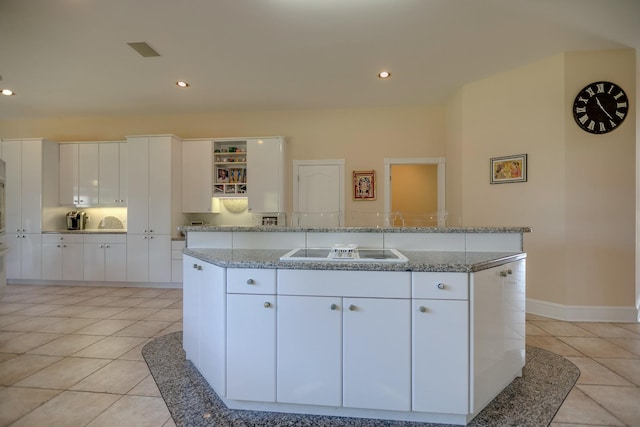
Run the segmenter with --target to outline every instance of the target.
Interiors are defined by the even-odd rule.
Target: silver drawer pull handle
[[[197,269],[198,265],[197,264],[193,264],[192,268]]]
[[[506,271],[502,271],[498,274],[502,277],[506,277],[507,276],[507,272]]]
[[[349,310],[352,311],[356,311],[357,309],[358,308],[354,305],[353,304],[349,305]]]
[[[339,307],[335,304],[331,304],[330,308],[331,310],[335,310]]]
[[[507,272],[509,275],[513,274],[513,271],[510,269],[508,269]]]
[[[265,302],[264,305],[265,308],[267,308],[271,307],[271,303],[269,302]]]
[[[249,279],[245,282],[250,285],[255,284],[255,281],[253,279]]]
[[[423,306],[420,306],[419,309],[419,311],[423,313],[427,312],[427,308]]]
[[[202,266],[198,265],[197,268],[197,270],[202,270]]]
[[[443,283],[438,283],[438,286],[437,284],[438,289],[442,289],[441,290],[445,288],[445,284]]]

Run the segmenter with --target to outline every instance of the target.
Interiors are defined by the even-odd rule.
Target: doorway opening
[[[436,158],[384,158],[384,164],[385,184],[384,193],[385,212],[398,212],[403,221],[405,227],[445,226],[447,214],[445,207],[445,158],[440,157]]]

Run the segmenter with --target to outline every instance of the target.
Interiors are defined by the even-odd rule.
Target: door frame
[[[438,220],[438,226],[443,228],[446,224],[446,219],[443,214],[446,212],[445,197],[445,171],[446,157],[427,157],[425,158],[384,158],[384,206],[385,212],[391,212],[391,165],[406,165],[429,164],[433,164],[437,165],[437,200]]]
[[[292,175],[293,181],[293,212],[299,212],[298,188],[299,180],[298,168],[301,166],[339,166],[339,194],[340,226],[344,226],[345,222],[345,200],[344,196],[345,174],[345,159],[327,159],[325,160],[293,160],[293,171]]]

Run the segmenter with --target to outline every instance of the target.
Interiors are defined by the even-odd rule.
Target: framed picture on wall
[[[527,154],[521,154],[517,155],[492,158],[490,159],[491,171],[491,178],[490,183],[494,184],[522,182],[527,182]]]
[[[353,200],[376,200],[375,181],[375,170],[371,170],[369,171],[353,171]]]

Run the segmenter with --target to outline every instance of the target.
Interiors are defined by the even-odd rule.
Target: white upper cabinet
[[[126,189],[127,145],[124,143],[101,143],[99,146],[99,180],[98,205],[121,206],[126,205]]]
[[[286,163],[285,156],[285,140],[281,137],[270,137],[266,138],[242,138],[187,140],[183,141],[183,191],[182,208],[183,212],[217,213],[212,205],[212,198],[237,197],[247,197],[249,211],[257,213],[269,213],[284,212]]]
[[[126,174],[127,148],[126,144],[117,142],[101,142],[99,143],[68,143],[60,144],[59,203],[63,205],[70,205],[86,207],[99,206],[126,206]]]
[[[60,168],[59,171],[59,203],[62,205],[74,205],[78,203],[79,182],[78,169],[79,156],[78,144],[60,144],[59,149],[60,156],[59,161]]]
[[[182,211],[190,213],[208,213],[212,212],[212,181],[213,144],[212,140],[184,140],[182,145],[183,157],[182,202]]]
[[[99,181],[99,144],[78,144],[78,185],[79,189],[78,196],[78,201],[75,205],[82,206],[93,206],[98,205]]]

